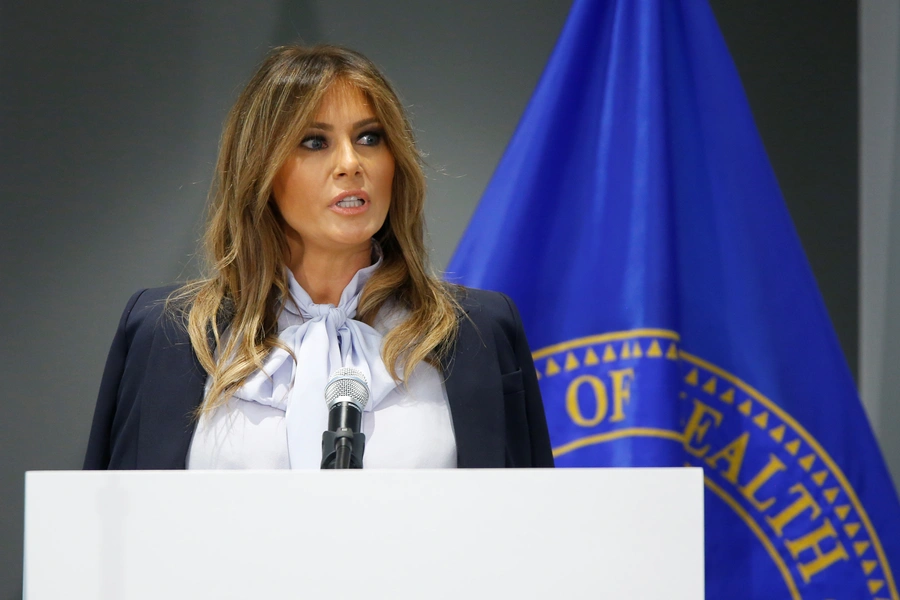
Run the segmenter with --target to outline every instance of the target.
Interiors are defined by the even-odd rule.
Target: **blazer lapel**
[[[442,364],[455,433],[459,468],[488,467],[505,467],[505,440],[503,402],[503,392],[496,349],[490,322],[486,319],[477,304],[463,300],[462,305],[467,314],[461,315],[459,331],[453,352]]]

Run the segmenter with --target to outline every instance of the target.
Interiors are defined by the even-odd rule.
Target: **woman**
[[[423,240],[424,177],[408,120],[394,91],[370,61],[356,52],[332,46],[277,48],[268,56],[232,108],[223,135],[206,240],[210,277],[177,290],[167,288],[138,291],[125,308],[104,372],[85,462],[86,469],[247,468],[317,468],[321,457],[321,435],[326,426],[325,385],[333,370],[347,365],[363,370],[371,389],[362,424],[366,438],[365,467],[455,467],[552,466],[553,462],[536,376],[518,314],[511,301],[501,294],[453,287],[439,281],[428,270]]]

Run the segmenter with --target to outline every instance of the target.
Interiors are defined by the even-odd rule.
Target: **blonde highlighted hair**
[[[421,360],[436,365],[457,334],[458,307],[452,289],[430,272],[424,242],[424,211],[425,179],[411,126],[396,93],[374,64],[363,55],[344,48],[325,45],[312,47],[284,46],[271,51],[240,95],[225,122],[211,198],[205,241],[209,276],[182,287],[169,301],[183,312],[194,352],[212,380],[202,410],[209,410],[221,404],[257,369],[277,342],[277,318],[288,289],[284,265],[287,258],[287,243],[272,195],[274,175],[300,141],[328,89],[337,83],[354,85],[367,97],[385,133],[385,141],[395,160],[391,205],[385,223],[374,237],[383,250],[383,263],[365,286],[355,318],[370,324],[389,299],[408,311],[408,317],[385,336],[381,355],[392,376],[410,372]]]

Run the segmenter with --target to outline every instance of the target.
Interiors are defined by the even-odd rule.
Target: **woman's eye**
[[[361,134],[358,141],[362,144],[372,146],[378,145],[382,141],[383,133],[379,131],[369,131]]]
[[[312,135],[304,138],[300,145],[311,150],[319,150],[324,149],[326,145],[325,138],[321,136],[317,135]]]

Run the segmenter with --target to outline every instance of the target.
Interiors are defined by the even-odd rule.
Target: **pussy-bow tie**
[[[314,303],[307,292],[298,284],[292,273],[287,272],[291,298],[285,303],[284,310],[293,315],[293,321],[303,319],[303,323],[286,326],[278,335],[280,342],[292,351],[293,356],[283,348],[273,348],[265,360],[262,368],[250,376],[234,395],[238,398],[284,410],[291,469],[314,469],[320,467],[322,434],[327,427],[327,410],[324,393],[330,375],[340,367],[352,367],[361,370],[369,384],[369,399],[364,411],[372,411],[397,385],[387,370],[381,358],[382,335],[372,327],[354,319],[363,287],[382,261],[380,257],[376,263],[357,272],[343,291],[338,305]]]

